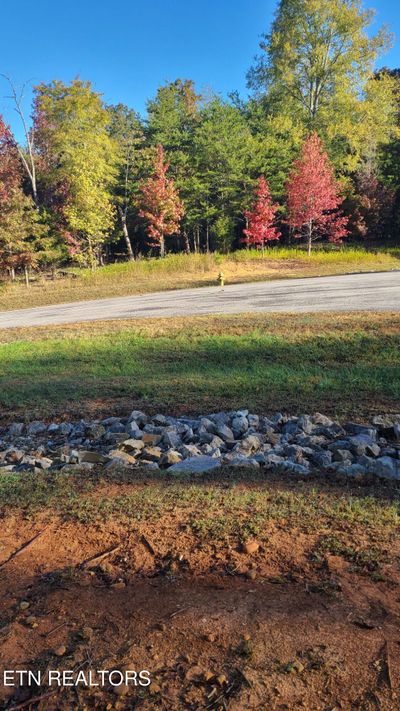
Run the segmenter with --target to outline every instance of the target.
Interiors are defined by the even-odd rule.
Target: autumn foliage
[[[147,221],[147,233],[150,246],[159,246],[161,258],[165,255],[165,237],[175,234],[179,231],[179,225],[184,212],[182,203],[175,187],[173,179],[167,177],[169,165],[165,160],[163,147],[158,145],[153,175],[143,182],[141,187],[140,208],[139,215]]]
[[[21,176],[20,165],[16,148],[10,129],[6,125],[0,115],[0,205],[4,206],[5,202],[12,191],[19,187]]]
[[[38,222],[38,217],[31,198],[25,195],[22,188],[22,172],[16,144],[9,129],[0,115],[0,265],[13,279],[17,268],[24,268],[27,279],[27,269],[36,263],[34,240],[41,232]]]
[[[287,196],[288,222],[297,238],[306,237],[308,250],[310,254],[312,242],[321,237],[326,237],[330,242],[339,243],[348,233],[346,227],[348,220],[344,217],[339,209],[343,201],[330,163],[321,141],[317,134],[313,133],[307,139],[304,144],[299,158],[295,162],[287,186]]]
[[[267,242],[279,239],[280,235],[279,231],[273,225],[278,207],[278,204],[273,204],[268,184],[264,176],[260,176],[254,192],[255,199],[251,210],[245,212],[248,227],[243,230],[244,236],[243,241],[249,245],[261,246],[263,249]]]

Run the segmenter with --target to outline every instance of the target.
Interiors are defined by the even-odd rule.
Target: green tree
[[[135,111],[122,104],[107,107],[110,117],[109,133],[117,145],[117,156],[118,172],[114,187],[114,196],[122,232],[125,242],[129,259],[134,260],[134,254],[130,234],[130,223],[132,216],[137,214],[134,209],[135,197],[137,197],[140,189],[140,182],[144,176],[144,171],[146,151],[144,143],[145,139],[143,126],[139,116]]]
[[[316,130],[327,145],[331,158],[342,171],[350,172],[356,168],[365,147],[365,140],[369,136],[372,122],[377,141],[387,140],[393,125],[393,106],[392,85],[388,78],[381,82],[371,83],[375,61],[390,43],[390,37],[384,28],[371,38],[369,31],[374,15],[373,11],[364,9],[360,0],[281,0],[270,33],[264,35],[261,44],[262,53],[248,75],[249,85],[254,88],[268,113],[289,115],[304,129],[304,135]]]
[[[231,103],[223,101],[215,96],[202,109],[200,122],[194,135],[193,158],[194,173],[193,182],[193,195],[195,200],[191,207],[198,220],[203,218],[206,240],[209,232],[214,236],[215,245],[225,251],[231,247],[238,222],[242,220],[244,211],[251,204],[254,181],[259,173],[254,167],[253,159],[256,146],[249,125],[241,111]]]
[[[182,223],[182,232],[186,251],[190,250],[188,233],[192,232],[197,236],[200,218],[197,207],[197,191],[201,189],[195,174],[194,151],[194,140],[195,132],[201,119],[200,113],[202,97],[196,93],[193,81],[178,79],[159,88],[155,98],[149,101],[147,107],[148,112],[147,131],[148,140],[152,146],[162,145],[167,155],[170,166],[169,172],[175,183],[185,208],[185,213]]]
[[[57,211],[60,221],[60,227],[71,255],[81,262],[94,267],[101,257],[102,246],[111,232],[115,217],[111,191],[116,178],[117,148],[108,131],[110,117],[102,102],[100,95],[93,91],[90,83],[76,79],[69,85],[56,81],[35,87],[35,103],[34,126],[37,147],[40,155],[40,174],[41,188],[48,204]]]
[[[396,131],[389,142],[380,146],[377,162],[378,164],[377,171],[384,184],[393,194],[394,205],[391,219],[389,224],[392,236],[399,242],[400,226],[400,69],[389,69],[385,68],[376,74],[378,79],[383,76],[387,77],[389,75],[394,83],[394,89],[396,104]]]
[[[25,195],[20,187],[11,190],[8,197],[7,203],[3,203],[0,213],[0,262],[2,269],[7,270],[10,276],[14,280],[16,270],[24,271],[26,285],[29,286],[29,275],[30,269],[46,262],[49,255],[47,251],[48,243],[46,236],[46,227],[42,222],[39,214],[31,197]]]

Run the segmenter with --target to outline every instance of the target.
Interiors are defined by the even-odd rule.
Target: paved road
[[[120,297],[17,310],[0,313],[0,328],[6,328],[70,323],[96,320],[180,316],[208,314],[251,312],[278,312],[361,311],[365,310],[400,311],[400,271],[359,274],[329,277],[276,280],[226,286],[222,292],[219,287],[208,287],[153,293],[148,295]]]

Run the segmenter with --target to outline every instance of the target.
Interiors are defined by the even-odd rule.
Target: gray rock
[[[41,434],[45,432],[47,428],[46,424],[44,422],[40,421],[32,421],[28,426],[27,430],[27,434],[30,436],[36,436]]]
[[[186,443],[188,444],[193,442],[195,438],[193,428],[190,426],[186,425],[185,428],[184,432],[182,434],[182,440]]]
[[[109,433],[114,434],[118,434],[125,433],[126,429],[126,426],[120,421],[116,421],[107,426],[106,426],[108,434]]]
[[[346,466],[340,466],[337,470],[338,473],[347,476],[356,478],[363,477],[367,471],[365,467],[358,463],[354,463]]]
[[[143,434],[142,430],[139,427],[136,421],[132,420],[132,421],[128,422],[125,429],[127,433],[131,438],[138,439],[142,438]]]
[[[218,425],[216,432],[217,436],[218,436],[225,442],[230,442],[234,441],[235,438],[233,432],[231,428],[224,424],[220,425]]]
[[[97,440],[102,438],[106,434],[106,430],[104,426],[99,423],[90,423],[85,429],[85,435],[88,439]]]
[[[270,444],[275,446],[281,442],[281,435],[275,431],[272,427],[268,427],[266,428],[265,429],[265,441]]]
[[[374,417],[372,421],[373,425],[378,429],[379,434],[390,439],[394,439],[396,436],[395,432],[400,426],[400,415],[380,415]]]
[[[179,450],[182,455],[184,459],[189,458],[197,457],[201,455],[202,454],[200,449],[195,445],[189,445],[183,445]]]
[[[252,458],[250,459],[246,457],[235,457],[229,461],[228,466],[239,468],[246,468],[255,470],[260,468],[259,462]]]
[[[303,464],[301,464],[287,460],[283,463],[283,466],[284,470],[289,472],[292,473],[300,475],[307,475],[311,472],[309,472],[309,468]]]
[[[199,442],[201,444],[210,444],[214,438],[214,434],[211,433],[206,430],[202,427],[200,427],[198,432]]]
[[[350,464],[353,460],[353,456],[352,453],[348,450],[344,449],[336,449],[333,453],[333,461],[338,462],[350,462]]]
[[[267,453],[265,456],[265,465],[267,468],[271,468],[279,466],[282,466],[285,460],[284,457],[277,455],[273,453]]]
[[[324,468],[329,467],[332,461],[332,452],[327,450],[328,451],[315,451],[311,456],[311,460],[314,465],[318,467],[322,467]]]
[[[84,463],[103,464],[109,462],[109,457],[106,456],[96,451],[85,450],[77,451],[77,458],[79,463]]]
[[[360,433],[360,434],[349,437],[348,442],[349,442],[351,451],[355,454],[361,456],[362,454],[366,454],[369,456],[379,456],[380,451],[380,447],[376,444],[376,440],[370,437],[370,435]]]
[[[185,474],[202,474],[217,469],[221,466],[221,460],[213,457],[202,455],[204,456],[193,457],[186,459],[183,461],[175,464],[168,468],[168,474],[178,475]]]
[[[282,413],[278,412],[276,413],[274,413],[270,419],[273,424],[276,425],[280,425],[285,423],[286,422],[286,418],[285,417]]]
[[[180,446],[181,446],[182,442],[181,438],[177,433],[176,431],[165,431],[162,437],[162,443],[166,446],[170,448],[176,448]]]
[[[220,412],[218,413],[213,413],[208,415],[208,419],[212,420],[218,427],[229,424],[230,420],[230,416],[228,413],[224,412]]]
[[[283,426],[282,430],[283,434],[288,435],[292,435],[296,434],[299,430],[298,423],[298,419],[296,418],[292,418],[292,419],[285,423]]]
[[[369,470],[370,473],[374,474],[380,478],[391,479],[400,479],[400,462],[390,457],[385,456],[377,459],[370,465]]]
[[[257,431],[259,428],[260,423],[260,419],[258,415],[250,414],[247,417],[249,423],[249,427],[252,428]]]
[[[328,449],[333,452],[337,450],[344,450],[348,449],[349,445],[349,444],[348,440],[344,439],[340,439],[333,442],[328,445]]]
[[[147,470],[160,471],[159,465],[156,462],[152,461],[145,461],[145,460],[140,462],[140,467],[142,467],[146,469]]]
[[[167,425],[167,418],[162,414],[157,414],[152,418],[152,422],[157,426],[161,426],[163,427]]]
[[[257,452],[261,448],[262,442],[260,436],[254,435],[247,435],[242,439],[241,444],[241,448],[249,452]]]
[[[249,429],[249,424],[246,416],[242,415],[236,415],[232,420],[231,426],[234,434],[236,438],[240,437]]]
[[[139,427],[142,426],[146,425],[149,420],[148,416],[144,413],[142,411],[134,410],[129,417],[128,422],[128,424],[132,422],[136,422],[136,423]]]
[[[307,434],[311,434],[313,432],[314,428],[314,424],[310,415],[302,415],[298,420],[297,425],[299,429],[300,429]]]
[[[62,436],[69,436],[73,430],[73,425],[70,423],[66,422],[62,422],[61,424],[60,422],[58,429],[58,433]]]
[[[200,422],[200,426],[204,431],[212,434],[216,434],[217,432],[217,426],[215,422],[208,418],[201,418]]]
[[[298,461],[303,458],[303,452],[304,454],[303,448],[298,445],[293,444],[291,445],[285,445],[283,449],[283,452],[285,456],[294,461]]]
[[[8,431],[8,435],[12,437],[18,437],[22,435],[24,433],[25,429],[25,424],[23,423],[13,423],[9,426]]]
[[[213,438],[210,443],[209,443],[212,448],[217,449],[221,449],[221,448],[225,449],[225,444],[223,439],[216,435],[214,435]]]
[[[316,413],[311,417],[312,421],[315,425],[319,425],[328,428],[333,427],[334,423],[331,419],[320,413]]]
[[[50,423],[47,429],[47,433],[50,435],[53,435],[58,434],[59,430],[59,424],[55,423]]]
[[[374,428],[356,423],[349,422],[345,424],[345,429],[349,434],[353,435],[357,435],[361,434],[369,436],[373,441],[377,441],[377,430]]]

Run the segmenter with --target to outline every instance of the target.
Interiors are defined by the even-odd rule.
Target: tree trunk
[[[131,262],[135,260],[134,254],[131,243],[127,226],[126,218],[126,214],[119,205],[118,210],[120,218],[122,230],[126,245],[127,248],[128,258]]]
[[[161,235],[160,240],[160,257],[163,258],[165,257],[165,242],[164,235]]]
[[[29,279],[29,270],[27,266],[24,266],[24,270],[25,282],[27,288],[29,288],[30,284]]]
[[[311,256],[312,242],[312,221],[310,220],[308,224],[307,235],[307,252],[308,256]]]
[[[190,244],[187,232],[188,231],[184,230],[183,233],[184,251],[187,253],[185,254],[190,254]]]
[[[210,251],[209,232],[209,225],[207,220],[206,227],[206,249],[207,255]]]
[[[92,239],[89,235],[88,237],[88,260],[89,266],[92,271],[95,271],[96,265],[96,258],[93,246]]]

